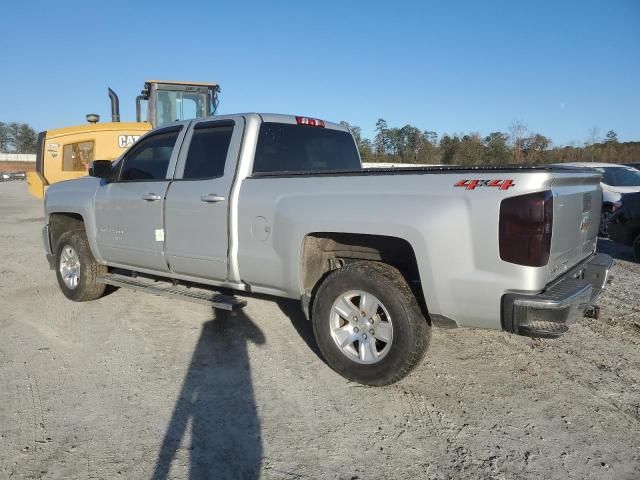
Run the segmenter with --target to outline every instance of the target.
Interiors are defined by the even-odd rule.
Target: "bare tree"
[[[538,133],[532,133],[532,134],[524,138],[522,147],[523,159],[523,163],[539,163],[543,156],[544,152],[548,149],[551,144],[551,140],[548,138]]]
[[[511,142],[513,146],[514,156],[514,163],[519,163],[521,156],[524,138],[528,130],[528,128],[526,124],[520,120],[515,120],[511,122],[509,127],[510,135]]]
[[[595,161],[594,160],[594,148],[595,144],[599,141],[599,128],[595,125],[588,130],[588,138],[586,144],[590,151],[591,155],[591,162]]]
[[[0,152],[7,152],[9,148],[10,140],[10,136],[8,126],[4,123],[0,121]]]

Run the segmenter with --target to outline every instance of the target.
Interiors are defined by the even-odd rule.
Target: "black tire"
[[[636,261],[640,263],[640,235],[638,235],[635,240],[633,244],[633,253]]]
[[[319,348],[328,365],[345,378],[364,385],[381,386],[395,383],[407,375],[422,359],[430,342],[431,329],[405,279],[397,269],[384,263],[363,261],[348,264],[329,273],[318,289],[313,301],[312,320],[315,338]],[[343,353],[331,336],[331,318],[334,302],[347,292],[353,290],[362,290],[372,294],[380,300],[393,320],[393,338],[387,354],[376,363],[364,364],[356,362]]]
[[[603,206],[599,227],[599,236],[604,238],[608,238],[608,223],[614,213],[611,211],[611,207]]]
[[[107,273],[107,267],[98,263],[92,255],[84,230],[73,230],[61,234],[57,242],[55,253],[55,267],[58,283],[64,295],[69,299],[78,302],[91,301],[99,298],[105,294],[106,284],[96,282],[96,276]],[[80,271],[76,288],[71,288],[66,285],[62,277],[60,265],[61,262],[62,250],[69,245],[76,253],[80,263]]]

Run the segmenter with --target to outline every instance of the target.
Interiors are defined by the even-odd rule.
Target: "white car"
[[[628,165],[624,165],[607,163],[576,162],[574,163],[567,163],[558,165],[593,168],[602,174],[602,179],[601,184],[603,191],[603,201],[600,225],[600,235],[605,236],[608,234],[608,221],[616,209],[620,207],[620,202],[622,194],[640,192],[640,171]]]

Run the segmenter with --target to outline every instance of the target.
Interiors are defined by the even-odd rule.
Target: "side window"
[[[192,119],[197,117],[197,107],[195,99],[186,95],[183,95],[182,99],[179,105],[181,114],[181,119]]]
[[[223,126],[211,126],[195,129],[191,141],[186,161],[182,179],[199,179],[219,177],[223,175],[226,159],[230,144],[233,128],[232,124]]]
[[[85,171],[89,163],[94,160],[94,141],[88,141],[84,142],[74,143],[63,145],[63,158],[62,171]]]
[[[124,157],[122,169],[120,177],[120,181],[137,181],[165,179],[172,152],[180,130],[173,130],[165,133],[159,133],[146,138],[132,148],[130,152]]]

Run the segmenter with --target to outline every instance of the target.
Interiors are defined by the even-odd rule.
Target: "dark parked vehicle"
[[[631,246],[636,260],[640,263],[640,193],[623,194],[621,201],[622,205],[616,211],[613,215],[609,223],[609,239],[625,245]]]
[[[20,172],[15,172],[11,174],[11,179],[14,180],[25,180],[26,178],[26,172],[22,171]]]

